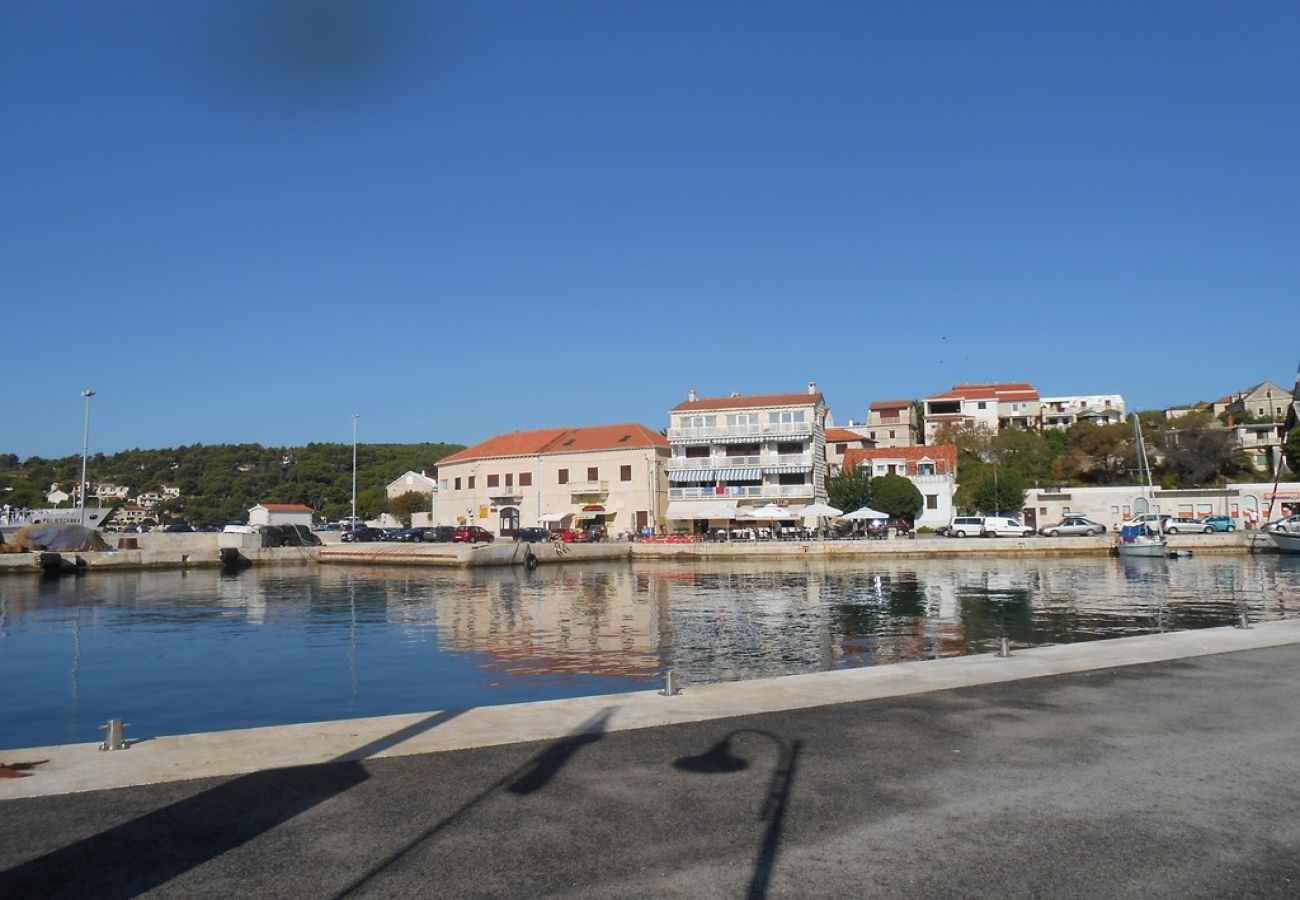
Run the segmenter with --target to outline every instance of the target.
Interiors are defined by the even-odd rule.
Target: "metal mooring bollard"
[[[1252,627],[1249,621],[1247,609],[1243,604],[1238,607],[1238,621],[1235,627],[1239,629],[1249,629]]]
[[[123,729],[128,724],[119,719],[111,719],[104,725],[99,727],[106,732],[104,742],[98,747],[102,751],[111,751],[129,749],[129,745],[125,742]]]
[[[665,674],[664,688],[659,693],[664,696],[674,696],[680,693],[674,672],[670,669]]]
[[[999,638],[999,648],[996,655],[1002,658],[1007,658],[1013,655],[1011,651],[1008,638],[1004,636]]]

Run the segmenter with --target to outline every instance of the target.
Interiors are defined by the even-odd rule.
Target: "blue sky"
[[[279,444],[350,439],[354,411],[362,441],[475,441],[504,430],[635,420],[658,428],[691,386],[706,395],[795,391],[816,379],[839,421],[861,417],[871,400],[924,396],[965,380],[1028,380],[1046,394],[1120,392],[1141,408],[1212,398],[1267,378],[1290,386],[1297,357],[1294,314],[1300,281],[1300,54],[1300,5],[1277,3],[461,2],[60,3],[10,1],[0,8],[0,333],[7,361],[0,391],[0,451],[50,456],[80,451],[82,387],[95,387],[91,450],[244,441]]]

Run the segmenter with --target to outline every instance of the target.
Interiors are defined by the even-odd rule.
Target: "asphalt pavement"
[[[908,696],[629,731],[605,731],[599,712],[564,740],[274,770],[244,775],[0,802],[0,897],[345,897],[1054,897],[1295,897],[1300,889],[1300,649],[1294,645]]]

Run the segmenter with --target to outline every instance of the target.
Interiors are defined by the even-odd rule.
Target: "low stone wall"
[[[60,553],[65,560],[83,562],[87,571],[200,568],[221,566],[220,549],[212,548],[189,551],[167,550],[121,550],[102,552]],[[256,565],[288,564],[293,565],[315,564],[320,548],[265,548],[241,548],[240,554],[246,562]],[[0,554],[0,574],[41,574],[40,553]]]
[[[624,543],[596,544],[567,544],[559,552],[549,543],[532,544],[501,541],[488,544],[413,544],[391,543],[342,544],[321,547],[319,557],[322,563],[376,565],[417,565],[467,567],[525,565],[530,551],[539,566],[572,562],[622,560],[630,559],[632,545]]]

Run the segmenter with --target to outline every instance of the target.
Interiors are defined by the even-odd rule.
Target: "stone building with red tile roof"
[[[1041,426],[1041,399],[1038,391],[1026,382],[1001,383],[956,384],[950,390],[927,396],[924,401],[924,426],[925,442],[932,445],[938,432],[946,425],[971,425],[983,428],[995,433],[1006,427],[1037,429]]]
[[[868,411],[867,434],[877,447],[905,447],[914,446],[920,443],[920,432],[915,400],[885,400],[873,402]]]
[[[475,524],[504,537],[523,527],[603,527],[610,536],[633,530],[662,527],[666,501],[664,469],[670,451],[668,442],[660,433],[640,424],[628,423],[574,428],[551,428],[500,434],[439,461],[437,498],[434,519],[437,524]]]
[[[881,447],[859,450],[850,450],[845,454],[844,468],[864,468],[874,477],[894,474],[906,477],[919,489],[924,499],[914,523],[917,527],[937,527],[948,524],[954,512],[952,499],[957,489],[957,449],[953,444],[905,447]]]
[[[249,526],[264,525],[304,525],[308,527],[312,526],[313,511],[311,507],[301,504],[260,503],[249,510]]]

